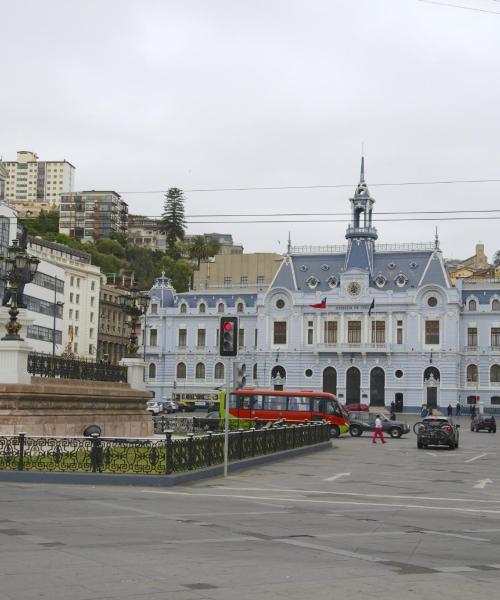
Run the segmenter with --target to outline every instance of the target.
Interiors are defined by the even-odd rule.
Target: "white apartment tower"
[[[28,216],[37,216],[42,209],[47,210],[55,209],[59,206],[61,194],[73,191],[74,187],[75,167],[67,161],[39,161],[36,153],[29,151],[17,151],[17,161],[4,161],[3,164],[8,174],[4,186],[3,192],[4,196],[3,200],[10,206],[16,209],[21,218]]]

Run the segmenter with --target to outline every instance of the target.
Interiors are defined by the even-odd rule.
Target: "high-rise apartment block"
[[[98,191],[92,190],[65,194],[61,196],[59,231],[81,242],[92,241],[109,238],[112,232],[127,233],[128,229],[128,205],[122,200],[120,195],[113,191]]]
[[[8,205],[17,210],[20,217],[37,216],[42,209],[47,210],[54,209],[59,206],[61,195],[66,192],[71,192],[74,188],[75,167],[67,161],[39,161],[36,153],[28,151],[18,151],[16,161],[4,161],[3,165],[8,174],[4,184],[3,199]]]

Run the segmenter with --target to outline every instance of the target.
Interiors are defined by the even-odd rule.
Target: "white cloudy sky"
[[[123,193],[132,213],[159,215],[162,208],[162,193],[144,193],[176,186],[184,189],[349,184],[349,188],[199,193],[187,193],[187,214],[232,213],[345,212],[359,174],[360,145],[364,142],[368,184],[413,181],[500,179],[500,14],[466,10],[414,0],[26,0],[19,2],[0,0],[2,19],[0,85],[0,155],[13,160],[17,149],[35,150],[41,159],[67,159],[76,166],[76,189],[114,189]],[[500,209],[500,182],[471,184],[392,187],[370,186],[378,212],[422,210]],[[469,256],[476,241],[482,240],[490,257],[500,247],[499,220],[379,222],[380,242],[431,241],[437,224],[445,256]],[[329,223],[322,216],[319,223],[227,224],[190,224],[189,232],[228,231],[250,251],[280,251],[290,230],[294,244],[342,243],[346,223]],[[500,13],[500,2],[493,0],[449,0],[454,4]]]

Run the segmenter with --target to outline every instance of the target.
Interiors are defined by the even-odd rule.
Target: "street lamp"
[[[10,284],[10,298],[9,321],[5,326],[8,334],[1,339],[4,340],[11,340],[22,341],[19,332],[22,326],[17,320],[17,316],[19,312],[18,308],[27,308],[23,301],[23,293],[25,284],[32,281],[37,271],[40,260],[35,257],[29,256],[24,249],[19,246],[19,240],[15,239],[12,243],[7,252],[7,257],[2,257],[0,264],[0,268],[5,274],[6,279]]]
[[[129,324],[130,330],[129,342],[127,345],[127,351],[128,355],[135,355],[139,348],[138,340],[136,330],[137,322],[142,315],[146,313],[150,298],[147,294],[142,294],[138,288],[134,287],[130,291],[129,295],[120,296],[120,304],[126,313],[130,318]]]

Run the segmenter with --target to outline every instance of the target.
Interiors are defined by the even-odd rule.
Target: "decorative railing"
[[[346,253],[348,246],[344,244],[340,245],[335,245],[313,246],[306,245],[298,246],[293,246],[289,249],[291,254],[342,254]],[[435,245],[430,242],[428,243],[425,242],[421,243],[404,243],[382,244],[375,244],[376,251],[381,252],[406,251],[426,251],[435,249]],[[361,228],[360,231],[366,231],[365,229]]]
[[[167,474],[193,470],[223,463],[224,434],[208,432],[204,435],[196,437],[191,432],[182,438],[174,438],[171,431],[165,431],[164,438],[146,439],[86,437],[31,437],[24,433],[14,436],[0,436],[0,470],[51,472],[81,472],[127,474]],[[229,431],[228,457],[232,461],[316,444],[330,440],[330,425],[325,423],[312,423],[295,426]]]
[[[28,356],[28,373],[32,375],[51,378],[72,379],[99,381],[127,382],[127,367],[118,365],[113,365],[88,361],[81,359],[58,356],[54,356],[47,354],[32,352]]]

